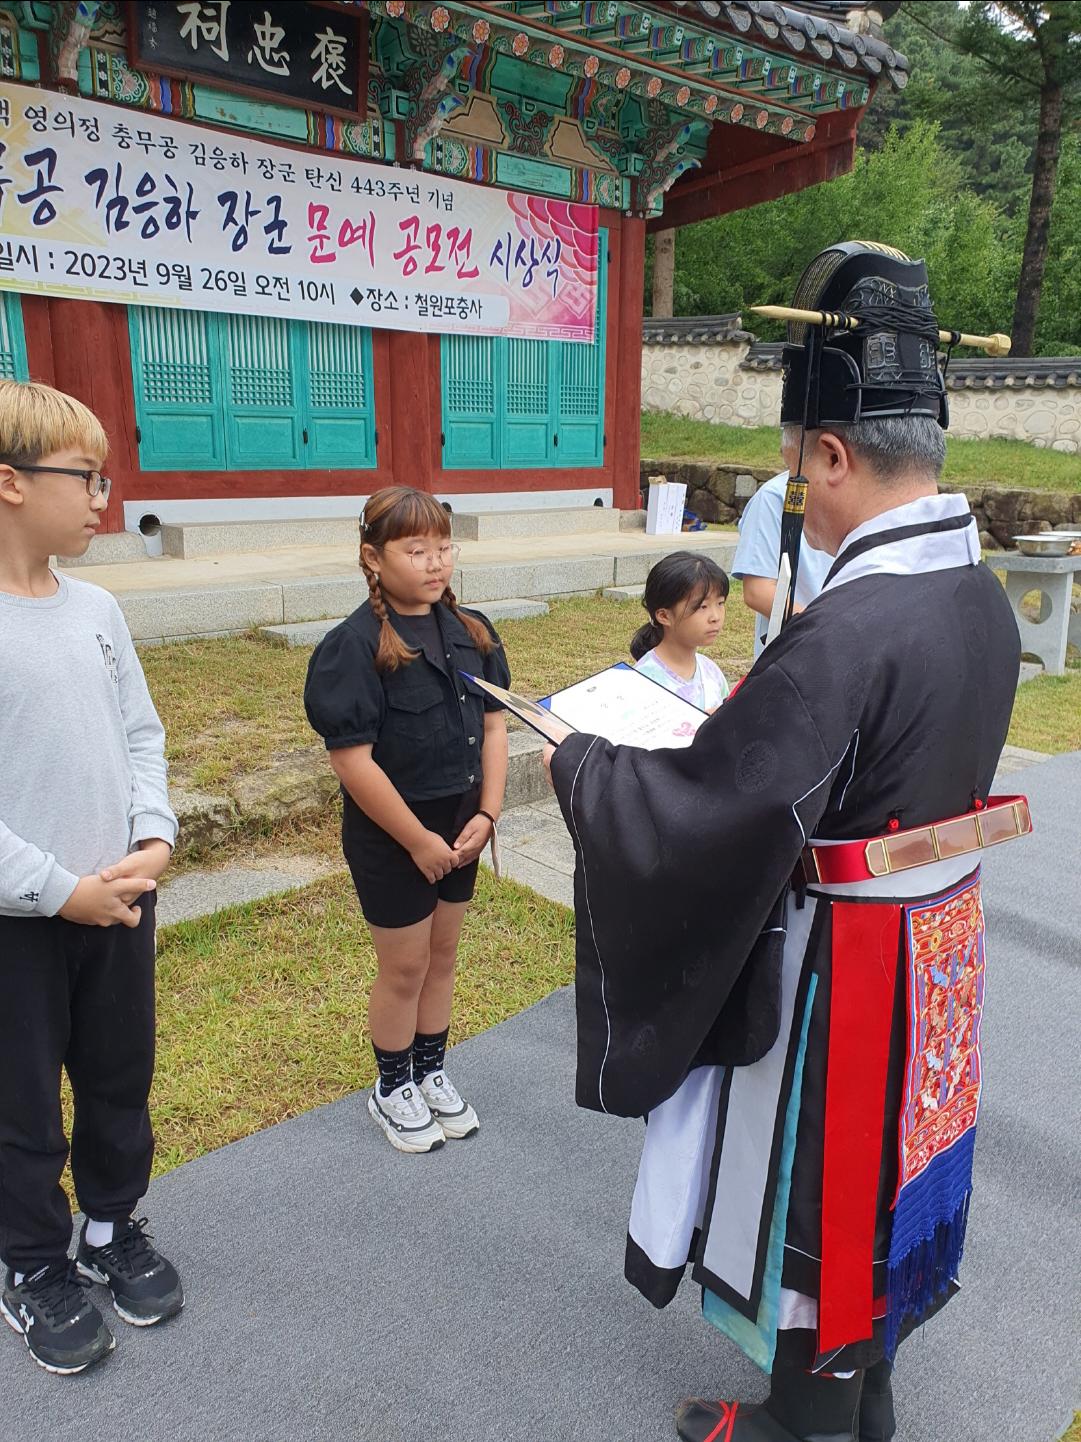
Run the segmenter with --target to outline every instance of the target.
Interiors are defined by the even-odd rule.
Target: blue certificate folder
[[[472,675],[467,678],[501,702],[508,710],[548,740],[556,744],[570,731],[581,731],[600,736],[615,743],[650,749],[688,746],[708,715],[623,661],[535,702]]]

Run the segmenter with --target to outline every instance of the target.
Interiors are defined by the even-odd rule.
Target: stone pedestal
[[[1013,606],[1021,638],[1022,651],[1038,657],[1048,674],[1064,674],[1067,642],[1081,647],[1081,616],[1072,613],[1072,586],[1081,580],[1081,556],[1053,557],[1032,557],[1012,553],[987,559],[994,570],[1005,572],[1005,590]],[[1023,597],[1034,589],[1042,594],[1040,619],[1034,622],[1021,613],[1020,607]]]

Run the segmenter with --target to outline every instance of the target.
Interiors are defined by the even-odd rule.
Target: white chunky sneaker
[[[418,1085],[433,1117],[448,1139],[460,1139],[475,1133],[479,1128],[479,1120],[473,1107],[465,1101],[443,1071],[436,1071],[425,1076]]]
[[[386,1097],[382,1096],[377,1083],[368,1101],[368,1110],[394,1147],[406,1153],[424,1153],[441,1147],[446,1142],[443,1130],[432,1114],[427,1103],[416,1084],[410,1081],[397,1088]]]

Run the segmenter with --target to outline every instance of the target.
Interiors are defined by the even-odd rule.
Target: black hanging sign
[[[368,17],[366,6],[343,8],[286,0],[145,0],[127,5],[129,52],[133,65],[150,71],[200,80],[238,91],[257,92],[282,102],[364,118],[367,109]]]

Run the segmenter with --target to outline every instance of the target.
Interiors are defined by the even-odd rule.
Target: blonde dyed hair
[[[371,607],[381,626],[375,665],[378,672],[393,671],[413,661],[419,653],[409,647],[391,624],[378,576],[364,559],[363,546],[369,545],[378,550],[389,542],[404,538],[432,536],[449,541],[451,528],[449,515],[433,495],[408,487],[394,486],[374,493],[367,501],[360,523],[360,566],[368,582]],[[453,591],[448,584],[439,598],[464,626],[482,656],[490,653],[495,644],[483,622],[460,611]]]
[[[74,449],[103,465],[108,450],[108,439],[100,422],[91,410],[74,397],[46,385],[12,380],[0,380],[0,462],[16,466],[34,464],[41,458],[63,450]]]

